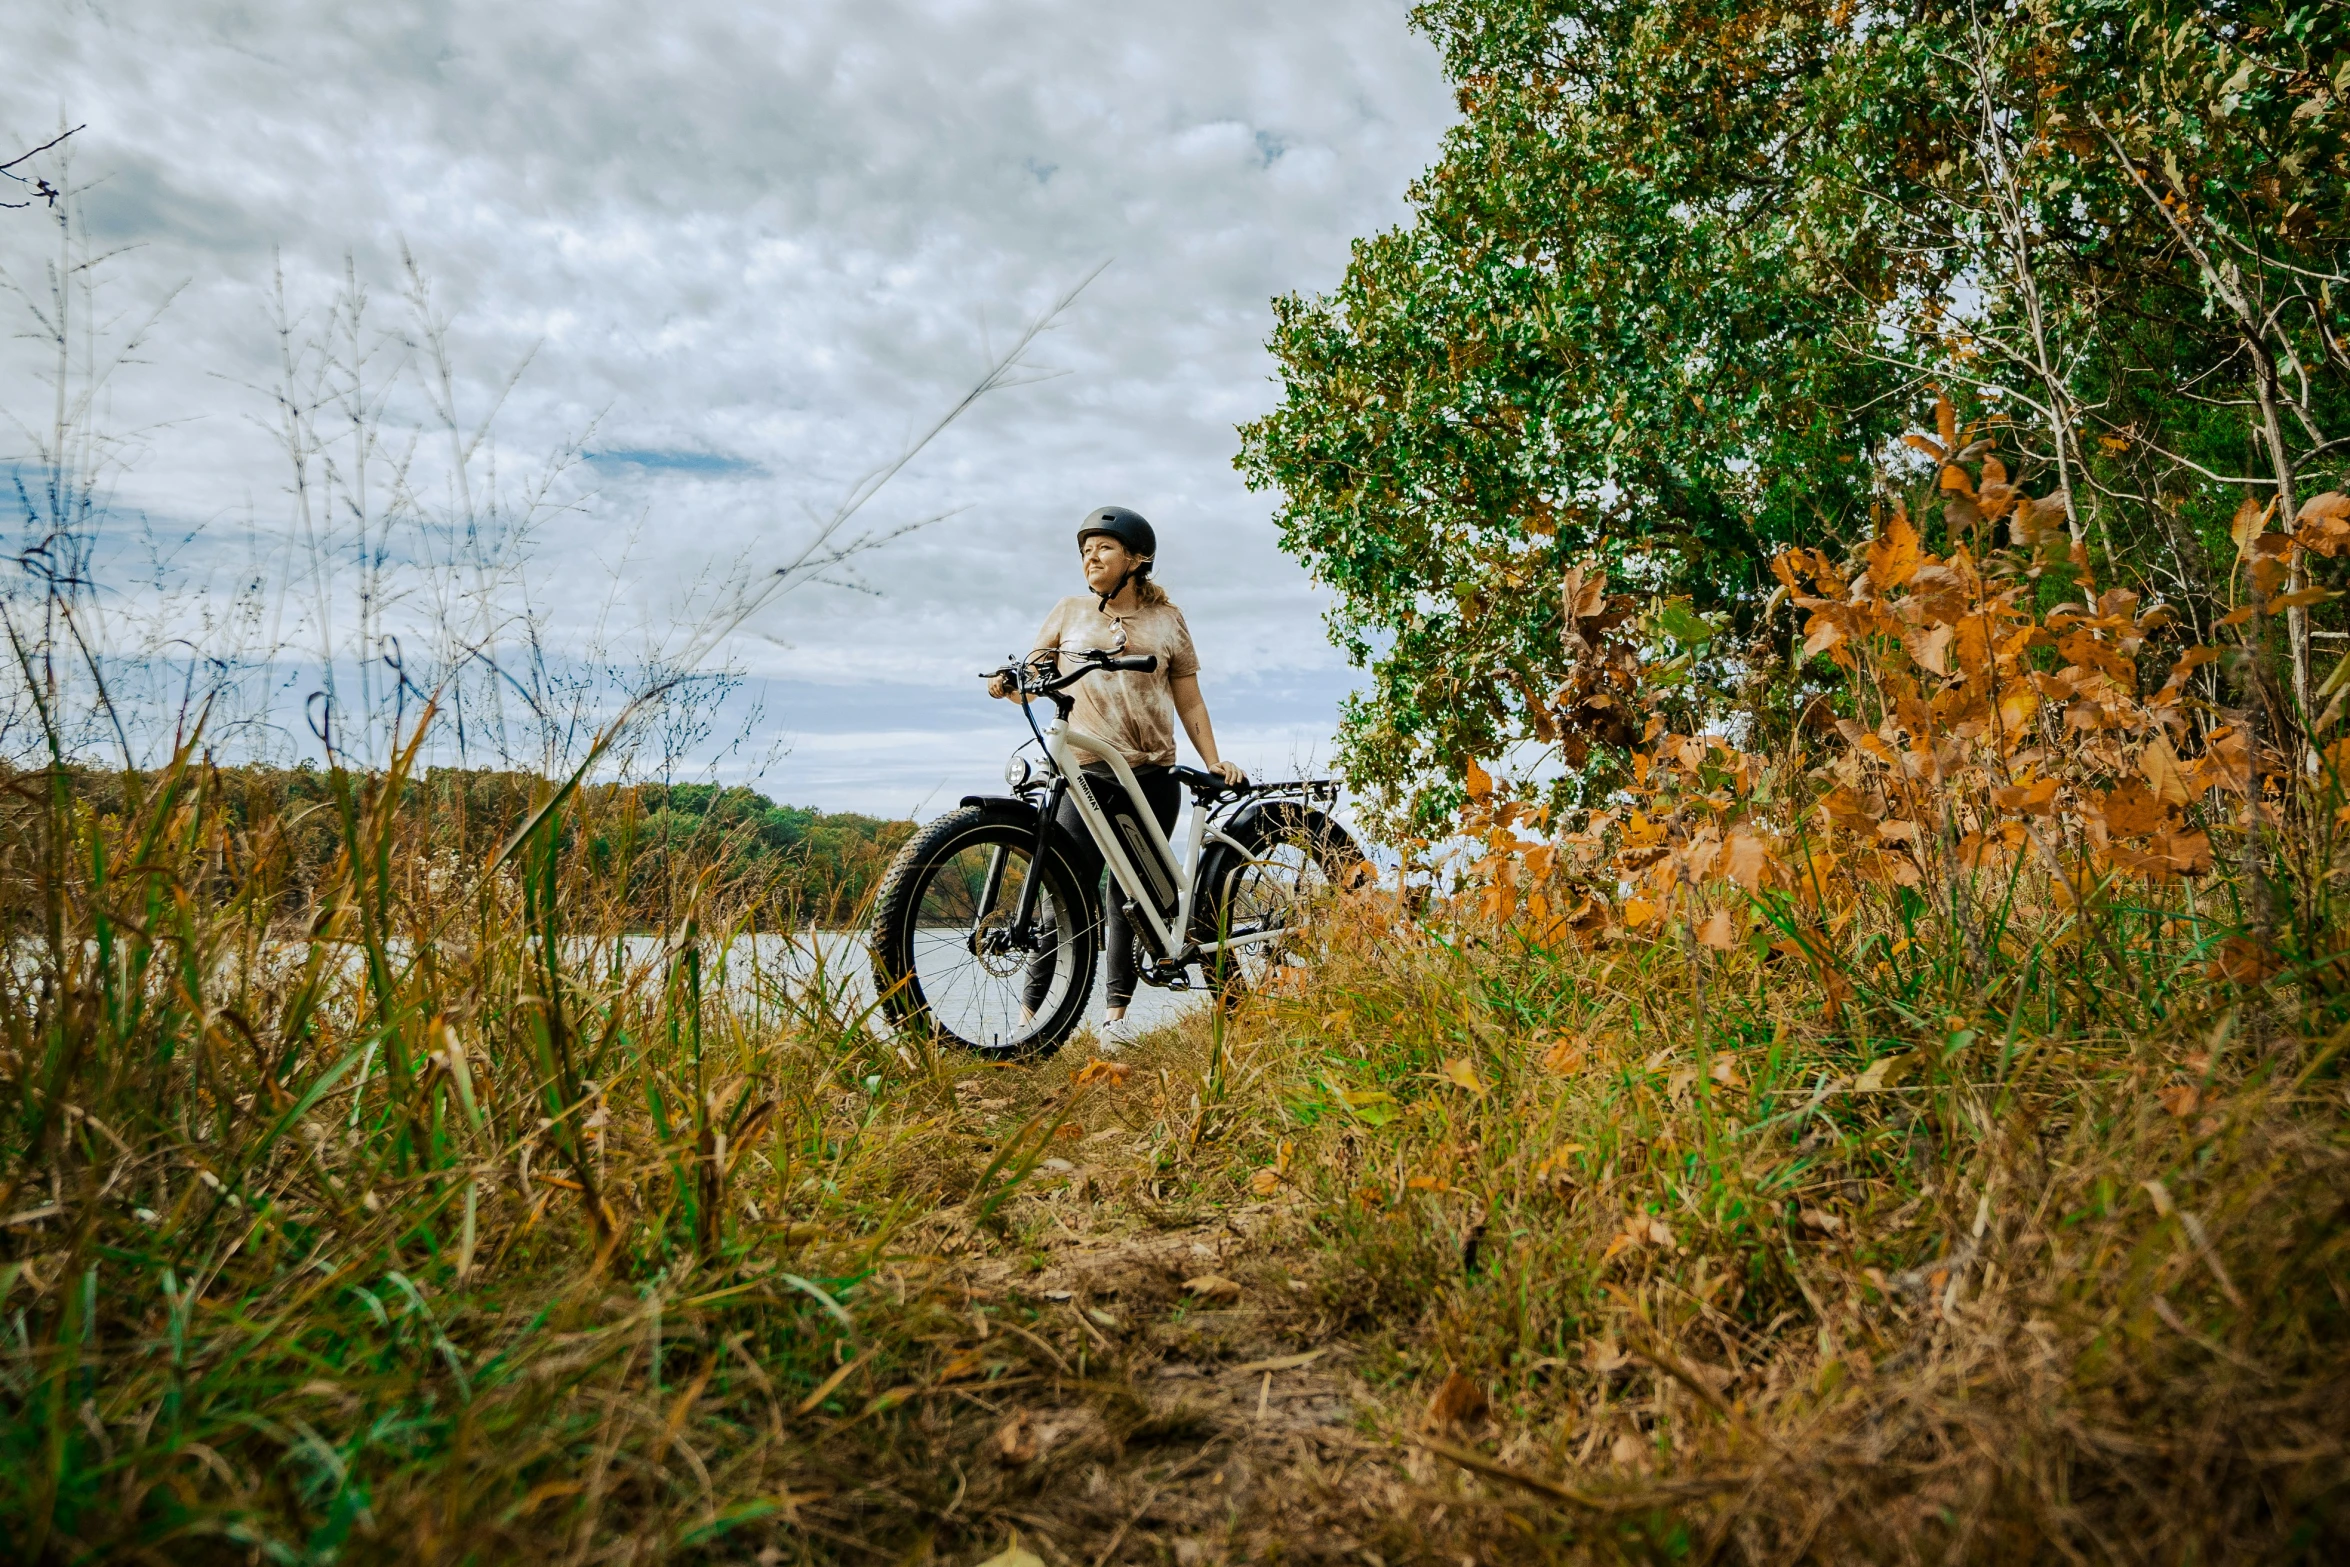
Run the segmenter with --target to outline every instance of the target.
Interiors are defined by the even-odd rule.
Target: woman
[[[1164,833],[1173,833],[1182,791],[1169,770],[1176,758],[1172,721],[1178,719],[1205,766],[1231,784],[1246,782],[1239,766],[1221,759],[1198,681],[1198,662],[1184,616],[1150,576],[1156,549],[1154,529],[1141,515],[1122,507],[1102,507],[1087,514],[1077,532],[1080,562],[1089,593],[1059,600],[1035,639],[1032,661],[1050,659],[1056,672],[1067,672],[1066,658],[1087,651],[1158,655],[1154,672],[1099,671],[1075,685],[1071,727],[1111,742],[1132,769],[1145,803]],[[1113,889],[1105,899],[1106,1001],[1100,1038],[1113,1049],[1132,1037],[1125,1017],[1137,983],[1136,940]],[[1100,879],[1105,866],[1074,804],[1064,796],[1055,821],[1082,855],[1074,868],[1081,883]],[[1051,977],[1048,970],[1031,975],[1031,1011]],[[1083,770],[1091,778],[1115,783],[1107,764],[1088,763]],[[990,682],[990,695],[1002,698],[1013,694],[999,676]]]

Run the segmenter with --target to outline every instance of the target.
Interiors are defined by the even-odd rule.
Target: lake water
[[[871,1004],[875,988],[863,931],[811,931],[791,935],[738,936],[728,951],[706,953],[705,962],[714,978],[722,973],[729,989],[751,996],[779,983],[802,989],[820,975],[827,993],[860,1008]],[[1147,1029],[1171,1022],[1208,999],[1202,991],[1171,991],[1140,985],[1128,1016]],[[629,962],[656,962],[663,948],[660,938],[629,938],[623,948]],[[1088,1024],[1098,1023],[1105,1002],[1106,964],[1097,965],[1092,997],[1085,1015]]]

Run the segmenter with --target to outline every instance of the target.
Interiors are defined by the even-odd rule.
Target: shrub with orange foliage
[[[1524,905],[1526,928],[1545,942],[1652,939],[1684,914],[1695,932],[1705,906],[1756,906],[1840,997],[1822,930],[1841,930],[1871,895],[1904,888],[1968,922],[1978,900],[1997,899],[2007,914],[2076,911],[2129,884],[2179,884],[2214,870],[2214,830],[2238,844],[2307,811],[2350,765],[2350,742],[2310,749],[2339,715],[2343,697],[2317,717],[2223,705],[2207,665],[2225,662],[2239,689],[2259,686],[2253,667],[2261,617],[2311,602],[2323,589],[2286,590],[2308,555],[2350,552],[2350,498],[2329,491],[2301,507],[2293,532],[2271,531],[2260,507],[2238,521],[2246,600],[2219,624],[2241,640],[2229,646],[2162,646],[2171,613],[2124,587],[2097,588],[2087,553],[2064,527],[2065,497],[2030,495],[1944,401],[1937,436],[1907,439],[1935,461],[1948,555],[1932,553],[1902,502],[1889,505],[1871,542],[1842,562],[1819,550],[1791,549],[1773,561],[1781,601],[1801,615],[1798,661],[1823,659],[1837,670],[1838,695],[1814,698],[1786,755],[1750,753],[1725,733],[1671,733],[1624,628],[1636,611],[1593,567],[1573,570],[1564,586],[1573,673],[1535,723],[1573,766],[1601,742],[1628,753],[1628,784],[1566,831],[1532,838],[1550,819],[1472,766],[1462,827],[1480,846],[1466,870],[1480,913],[1498,921]],[[2256,929],[2219,954],[2213,974],[2258,979],[2277,967]],[[1729,920],[1706,919],[1699,938],[1718,948],[1737,938]]]

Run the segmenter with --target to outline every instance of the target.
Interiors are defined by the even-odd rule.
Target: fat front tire
[[[1035,819],[1000,807],[969,806],[929,823],[899,851],[877,895],[869,946],[881,1007],[896,1028],[924,1033],[952,1046],[995,1059],[1035,1058],[1053,1053],[1078,1027],[1092,989],[1100,948],[1098,915],[1062,856],[1050,847],[1037,865]],[[1038,880],[1033,917],[1025,931],[1015,927],[1023,887],[1032,876]]]
[[[1313,905],[1338,890],[1353,886],[1369,869],[1369,861],[1350,834],[1324,812],[1295,802],[1274,801],[1254,812],[1231,833],[1241,849],[1222,848],[1216,863],[1209,867],[1207,914],[1196,934],[1203,943],[1242,936],[1243,944],[1207,955],[1202,965],[1221,1002],[1229,1004],[1246,994],[1295,982],[1320,959],[1307,927]]]

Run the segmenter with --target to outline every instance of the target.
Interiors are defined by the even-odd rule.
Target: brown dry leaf
[[[1938,391],[1936,402],[1936,423],[1941,445],[1946,452],[1955,452],[1959,445],[1957,417],[1955,407],[1946,394]]]
[[[2303,524],[2350,520],[2350,494],[2338,491],[2326,491],[2310,498],[2300,508],[2296,520]]]
[[[1028,1464],[1038,1456],[1040,1445],[1029,1414],[1021,1410],[997,1429],[993,1440],[996,1453],[1001,1462],[1015,1466]]]
[[[1950,674],[1948,651],[1955,634],[1955,627],[1943,622],[1907,639],[1906,645],[1912,657],[1923,667],[1936,676],[1946,677]]]
[[[1739,1064],[1736,1056],[1725,1056],[1714,1063],[1709,1073],[1711,1080],[1726,1087],[1737,1087],[1741,1080]]]
[[[2052,814],[2057,783],[2056,779],[2040,779],[2008,787],[1998,788],[1993,791],[1994,802],[2000,809],[2024,815],[2042,816]]]
[[[1587,570],[1579,564],[1567,567],[1562,579],[1562,599],[1571,635],[1574,621],[1600,616],[1605,611],[1605,591],[1607,578],[1604,570]]]
[[[1249,1188],[1252,1193],[1260,1198],[1269,1197],[1279,1190],[1283,1177],[1277,1170],[1269,1167],[1260,1169],[1253,1174],[1249,1183]]]
[[[1423,1423],[1430,1429],[1468,1429],[1482,1423],[1490,1408],[1486,1391],[1474,1380],[1453,1368],[1436,1391],[1427,1408]]]
[[[1725,909],[1719,909],[1707,920],[1698,933],[1699,942],[1715,950],[1728,951],[1736,944],[1736,932],[1729,911]]]
[[[1844,1228],[1843,1220],[1834,1214],[1818,1208],[1804,1208],[1800,1213],[1801,1222],[1808,1227],[1833,1236]]]
[[[2279,612],[2308,607],[2328,601],[2336,595],[2321,587],[2310,587],[2277,596],[2269,602],[2268,607],[2271,612]]]
[[[2241,502],[2232,519],[2229,528],[2230,536],[2237,547],[2239,563],[2251,559],[2255,542],[2265,527],[2274,501],[2265,504],[2248,494]]]
[[[2280,970],[2283,966],[2280,958],[2251,937],[2229,937],[2208,965],[2207,971],[2211,977],[2225,979],[2244,987],[2257,985]]]
[[[1882,531],[1868,546],[1868,570],[1871,584],[1881,593],[1907,582],[1917,569],[1921,555],[1919,535],[1903,511],[1896,509],[1886,522]]]
[[[2156,1097],[2166,1110],[2176,1118],[2184,1119],[2196,1111],[2200,1103],[2200,1092],[2198,1086],[2191,1084],[2174,1084],[2159,1090]]]
[[[2100,806],[2107,832],[2117,837],[2135,837],[2153,833],[2163,828],[2170,820],[2168,808],[2160,798],[2136,781],[2126,781],[2103,797]]]
[[[1728,839],[1724,849],[1722,869],[1729,878],[1750,892],[1758,890],[1769,862],[1768,848],[1760,838],[1749,832],[1735,830]]]
[[[1863,1093],[1884,1091],[1896,1083],[1914,1064],[1914,1055],[1905,1052],[1880,1058],[1869,1065],[1854,1082],[1852,1091]]]
[[[1132,1069],[1129,1064],[1097,1059],[1089,1062],[1079,1070],[1073,1079],[1075,1086],[1083,1087],[1098,1082],[1105,1082],[1114,1087],[1123,1084],[1130,1075]]]
[[[1491,777],[1479,763],[1472,759],[1466,764],[1465,785],[1468,795],[1473,801],[1482,802],[1489,798],[1493,791],[1493,782]]]
[[[2140,768],[2157,799],[2168,805],[2186,805],[2191,797],[2182,774],[2180,761],[2166,736],[2158,732],[2148,743],[2139,759]]]
[[[1639,929],[1655,918],[1656,912],[1655,906],[1645,899],[1634,897],[1625,903],[1623,913],[1624,923],[1628,929]]]
[[[1465,1056],[1446,1059],[1441,1076],[1443,1080],[1463,1088],[1481,1098],[1487,1091],[1487,1087],[1478,1076],[1471,1062]]]
[[[1242,1296],[1242,1287],[1235,1282],[1216,1274],[1205,1274],[1184,1280],[1183,1287],[1187,1293],[1205,1300],[1225,1302],[1237,1301]]]
[[[1549,1072],[1564,1075],[1580,1069],[1586,1059],[1581,1048],[1566,1040],[1562,1039],[1555,1042],[1546,1050],[1541,1058],[1541,1065]]]

